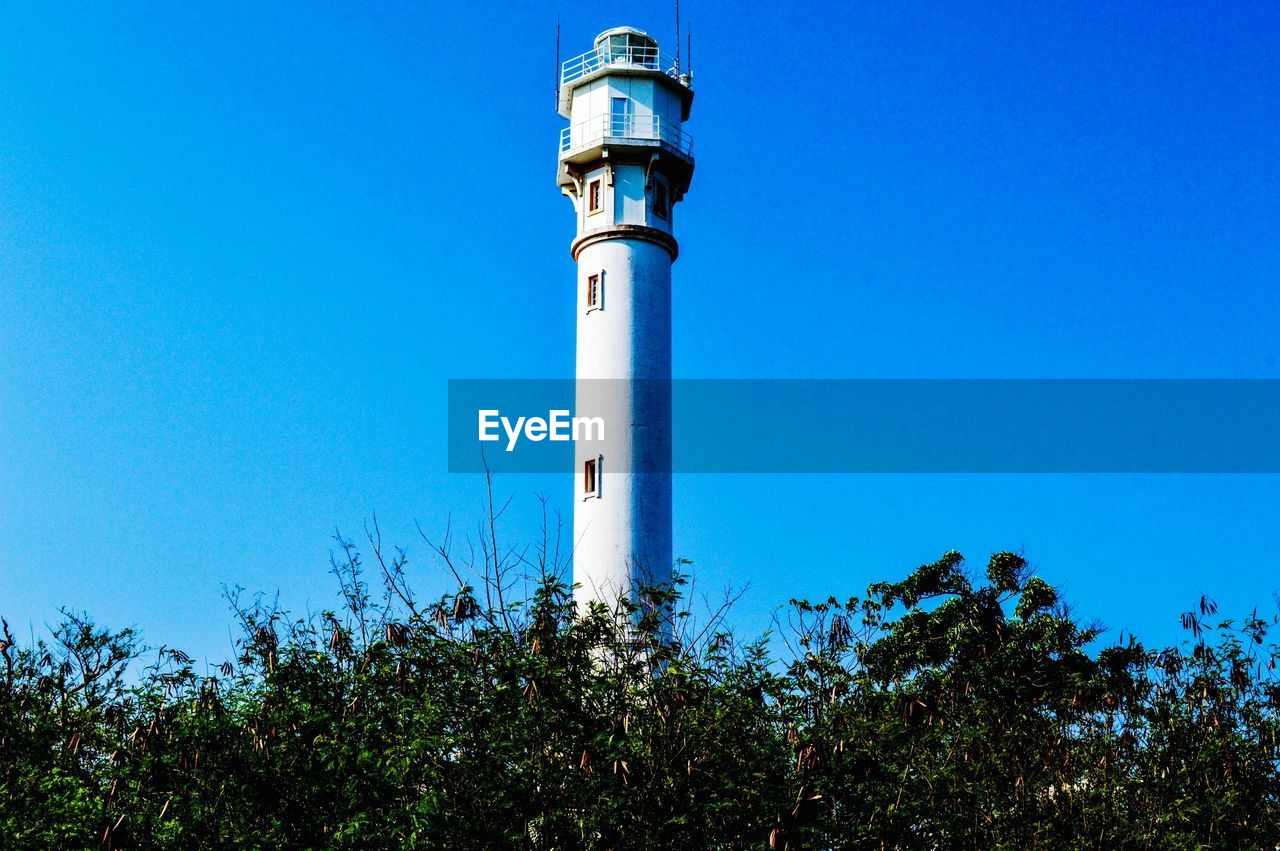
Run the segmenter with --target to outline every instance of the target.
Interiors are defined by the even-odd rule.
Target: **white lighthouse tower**
[[[612,606],[639,587],[668,582],[672,567],[671,410],[671,267],[678,253],[672,210],[688,189],[693,169],[692,143],[683,130],[693,98],[690,75],[658,50],[657,42],[641,30],[621,26],[598,35],[592,50],[562,64],[558,109],[571,124],[561,132],[558,183],[574,205],[578,227],[570,250],[577,264],[575,307],[577,318],[577,415],[601,416],[606,426],[604,446],[576,443],[574,502],[574,577],[579,605],[595,600]]]

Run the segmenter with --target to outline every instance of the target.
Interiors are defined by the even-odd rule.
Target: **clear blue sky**
[[[407,546],[425,590],[442,588],[413,527],[471,526],[480,517],[481,481],[445,472],[445,382],[452,377],[567,377],[573,365],[572,212],[554,185],[553,38],[559,12],[566,56],[586,50],[595,32],[623,22],[645,27],[671,46],[670,3],[308,4],[5,6],[0,34],[0,609],[21,632],[41,631],[62,604],[216,659],[229,651],[223,583],[275,592],[296,610],[332,601],[327,561],[334,526],[354,535],[376,511],[387,539]],[[1267,3],[1129,4],[1122,10],[1036,4],[732,4],[685,0],[681,9],[694,30],[696,177],[677,218],[682,249],[674,294],[676,375],[689,377],[1280,377],[1280,7]],[[956,547],[979,566],[992,550],[1020,549],[1090,617],[1160,640],[1175,637],[1177,614],[1208,591],[1232,614],[1272,605],[1280,580],[1280,476],[681,476],[679,477],[675,542],[707,590],[750,582],[736,619],[749,632],[765,628],[774,606],[795,595],[848,595]],[[506,528],[513,542],[535,535],[539,491],[568,512],[568,476],[506,476],[497,486],[516,500]],[[472,226],[499,210],[500,228]]]

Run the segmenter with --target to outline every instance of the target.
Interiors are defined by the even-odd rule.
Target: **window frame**
[[[651,191],[650,208],[655,216],[667,222],[671,221],[671,206],[669,189],[666,183],[655,177]],[[660,192],[662,203],[661,207],[657,204]]]
[[[598,214],[602,212],[604,208],[604,180],[602,175],[588,180],[587,186],[586,196],[587,215],[593,215]]]
[[[603,455],[592,458],[586,459],[583,466],[583,499],[599,498],[601,494],[601,483],[603,460]]]
[[[586,312],[590,312],[603,309],[603,291],[605,274],[603,269],[587,276],[586,293]]]

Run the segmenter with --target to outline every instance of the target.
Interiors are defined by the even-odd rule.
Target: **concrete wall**
[[[570,125],[576,125],[596,117],[608,115],[611,109],[611,97],[626,97],[633,101],[632,109],[634,116],[647,118],[656,114],[677,128],[681,126],[681,102],[679,96],[660,83],[655,83],[652,77],[616,75],[607,75],[574,88],[570,112]]]
[[[667,191],[667,218],[656,216],[652,211],[653,185],[646,185],[645,166],[632,164],[612,165],[612,184],[605,167],[592,169],[586,172],[583,183],[584,197],[593,179],[600,179],[603,194],[600,213],[589,213],[586,198],[569,196],[574,205],[578,233],[621,224],[644,225],[672,234],[673,211],[674,205],[669,187]],[[667,186],[666,177],[654,170],[650,180]]]
[[[599,449],[577,444],[574,486],[574,574],[580,602],[593,599],[613,603],[635,583],[668,582],[672,563],[671,524],[671,414],[669,388],[671,365],[671,257],[663,247],[640,239],[610,239],[587,246],[579,255],[575,307],[578,313],[576,366],[579,383],[576,415],[605,417],[607,442],[603,450],[600,496],[586,496],[583,491],[583,463]],[[586,304],[587,277],[603,274],[602,309],[588,311]],[[642,379],[633,383],[595,382],[590,379]]]

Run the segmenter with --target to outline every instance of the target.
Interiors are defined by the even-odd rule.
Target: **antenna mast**
[[[675,71],[679,74],[681,67],[681,54],[680,49],[681,35],[679,5],[679,0],[674,0],[675,14],[676,44]]]
[[[560,18],[557,13],[556,24],[555,55],[555,63],[554,72],[555,76],[554,85],[554,89],[555,99],[554,108],[558,111],[560,107],[560,84],[561,80],[560,63]]]

